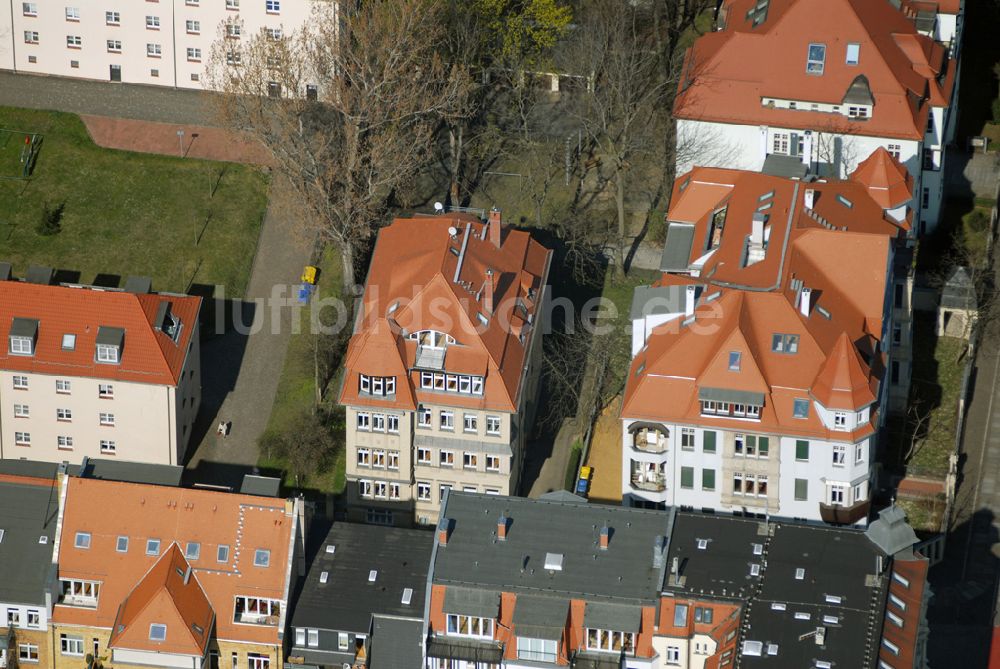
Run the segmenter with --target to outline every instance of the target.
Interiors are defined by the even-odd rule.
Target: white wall
[[[280,0],[278,13],[267,12],[265,0],[239,0],[238,9],[227,9],[226,0],[164,0],[156,2],[133,0],[108,0],[102,4],[86,0],[33,0],[38,9],[37,16],[24,16],[21,0],[13,1],[13,16],[8,2],[0,11],[0,68],[25,72],[109,81],[111,65],[120,65],[123,82],[199,89],[203,87],[204,70],[221,23],[231,19],[243,21],[243,38],[258,33],[263,27],[282,28],[287,32],[306,23],[314,0]],[[26,44],[23,37],[26,30],[39,32],[39,44]],[[67,21],[66,7],[80,8],[79,22]],[[107,25],[106,11],[120,12],[120,25]],[[81,48],[67,48],[67,35],[81,36]],[[187,60],[188,47],[201,49],[201,61]],[[119,40],[122,46],[121,53],[108,52],[107,40]],[[146,16],[159,17],[159,29],[147,28]],[[188,33],[187,20],[199,21],[199,33]],[[148,55],[147,44],[159,44],[159,57]],[[29,62],[29,56],[35,56],[36,63]]]

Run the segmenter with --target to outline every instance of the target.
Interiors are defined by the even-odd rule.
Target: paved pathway
[[[285,286],[287,296],[309,258],[311,247],[298,234],[288,231],[288,224],[280,210],[269,206],[249,283],[246,300],[229,303],[246,325],[242,330],[246,332],[253,321],[260,327],[247,336],[230,327],[226,333],[205,341],[202,348],[203,402],[195,435],[205,434],[187,464],[195,479],[221,485],[238,484],[243,472],[218,464],[254,466],[258,459],[257,440],[266,428],[282,371],[291,335],[291,308],[274,311],[265,302],[271,295],[273,286]],[[223,440],[216,435],[215,428],[220,420],[232,422],[231,434]]]
[[[995,198],[997,193],[997,185],[1000,181],[1000,154],[994,153],[985,154],[980,152],[972,153],[962,149],[951,149],[947,151],[946,162],[947,177],[946,186],[949,195],[957,197],[974,197]]]
[[[210,93],[173,88],[71,79],[67,78],[0,72],[0,105],[125,118],[167,123],[210,125],[214,124]]]

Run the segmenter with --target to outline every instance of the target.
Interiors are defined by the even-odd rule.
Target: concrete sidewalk
[[[212,107],[212,93],[162,87],[71,79],[59,77],[0,72],[0,105],[150,121],[164,123],[215,125],[214,113]]]

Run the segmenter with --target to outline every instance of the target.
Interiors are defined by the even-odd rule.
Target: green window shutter
[[[681,467],[681,487],[687,489],[693,489],[694,470],[693,467]]]
[[[750,452],[756,450],[756,443],[757,437],[754,435],[746,435],[746,442],[747,452]]]
[[[707,430],[703,432],[703,451],[712,453],[716,452],[716,432]]]
[[[769,451],[769,438],[765,436],[761,436],[759,439],[759,454],[763,456],[767,455]]]
[[[794,484],[794,495],[796,501],[806,501],[808,497],[808,480],[804,479],[795,479]]]
[[[808,461],[809,457],[809,442],[806,440],[796,440],[796,460]]]
[[[702,469],[702,486],[703,490],[715,490],[715,469]]]

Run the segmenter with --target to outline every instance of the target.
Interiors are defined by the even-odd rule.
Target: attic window
[[[38,542],[40,545],[44,545],[48,543],[48,538],[46,535],[42,535],[41,537],[40,535]]]
[[[778,653],[778,649],[779,649],[778,645],[770,642],[767,646],[767,654],[770,656],[776,656]]]
[[[805,569],[803,568],[796,568],[795,573],[795,579],[798,580],[803,580],[805,576]]]
[[[368,576],[368,581],[369,583],[373,583],[376,581],[377,577],[377,570],[370,570]]]
[[[477,315],[477,320],[484,326],[488,326],[489,324],[489,320],[482,312],[478,312]]]
[[[793,354],[797,353],[799,339],[799,335],[783,334],[775,333],[772,338],[772,352]]]
[[[165,640],[166,632],[166,625],[162,624],[154,623],[150,625],[149,639],[155,641],[161,641]]]
[[[846,49],[846,56],[845,61],[847,65],[857,65],[859,62],[859,57],[860,43],[848,43]]]
[[[839,624],[839,617],[834,615],[824,615],[822,619],[825,624]]]
[[[412,588],[404,588],[402,595],[401,602],[404,605],[410,605],[412,600],[413,590]]]
[[[254,559],[254,566],[261,567],[268,567],[270,559],[270,551],[267,549],[256,549]]]
[[[679,191],[682,192],[687,188],[690,183],[691,179],[690,175],[689,177],[682,182],[681,183],[679,187]]]
[[[96,354],[97,362],[108,364],[117,364],[119,361],[119,347],[106,345],[98,344],[96,348]]]
[[[39,324],[37,320],[21,318],[14,318],[11,325],[9,333],[9,351],[10,355],[30,356],[34,354],[34,344],[37,336]]]
[[[709,540],[701,538],[697,539],[697,546],[698,550],[707,550],[708,545],[708,541]]]
[[[325,550],[326,554],[334,554],[336,550],[336,546],[332,544],[328,544],[327,546],[326,544]]]
[[[75,350],[76,338],[76,334],[64,334],[62,337],[62,343],[61,345],[63,350],[68,350],[70,351]]]
[[[192,623],[192,628],[196,634],[200,635],[199,636],[204,634],[204,630],[201,626],[196,623]]]
[[[758,201],[761,202],[768,200],[774,197],[775,193],[774,189],[758,197]]]
[[[730,351],[729,354],[729,362],[728,366],[729,370],[734,371],[740,371],[741,363],[741,353],[738,351]]]
[[[753,554],[756,556],[762,555],[763,551],[763,546],[764,545],[755,543],[754,545],[753,543]]]
[[[808,45],[807,58],[807,66],[806,70],[808,74],[822,75],[824,71],[825,63],[826,45],[818,43],[811,43]]]
[[[811,620],[811,615],[807,612],[796,612],[793,617],[797,620]]]
[[[760,575],[761,569],[761,565],[756,563],[750,564],[750,576],[756,577]]]
[[[828,320],[832,320],[832,314],[826,309],[818,305],[817,304],[816,309],[819,314]]]
[[[848,199],[840,194],[836,194],[836,198],[839,203],[848,208],[853,208],[853,203]]]
[[[199,559],[200,553],[200,543],[196,542],[188,542],[185,548],[185,558],[191,560],[195,560]]]
[[[825,602],[833,604],[841,604],[843,600],[842,596],[834,595],[825,595]]]
[[[742,653],[746,656],[759,657],[762,655],[763,647],[763,641],[746,640],[743,642]]]
[[[323,571],[320,575],[319,580],[320,584],[325,584],[328,582],[329,572],[327,571]]]
[[[786,603],[776,602],[771,603],[771,609],[777,611],[785,611],[787,607]]]

